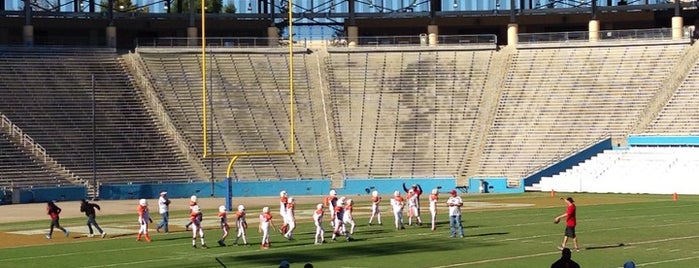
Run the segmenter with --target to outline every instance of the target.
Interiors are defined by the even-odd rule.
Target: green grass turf
[[[331,233],[326,215],[324,223],[328,244],[313,245],[313,224],[302,216],[293,241],[287,241],[278,233],[272,233],[272,247],[267,250],[259,250],[260,237],[256,224],[250,224],[248,231],[249,246],[217,247],[216,242],[221,234],[220,230],[210,228],[205,232],[209,249],[191,249],[191,232],[163,234],[152,232],[153,243],[136,242],[134,235],[102,239],[68,239],[54,238],[49,245],[42,245],[0,249],[0,267],[222,267],[218,261],[230,267],[277,267],[281,260],[287,259],[293,267],[303,267],[303,263],[310,262],[316,267],[547,267],[561,256],[556,248],[562,240],[564,224],[554,225],[552,219],[566,210],[563,201],[544,206],[482,210],[470,209],[464,211],[465,238],[450,238],[446,210],[442,208],[438,221],[438,230],[433,232],[426,223],[421,227],[408,227],[404,230],[394,230],[392,214],[383,206],[383,226],[367,226],[368,216],[356,216],[357,227],[351,243],[340,239],[333,243],[329,238]],[[621,267],[626,260],[633,260],[641,267],[696,267],[699,260],[699,234],[695,231],[699,216],[699,196],[682,196],[678,202],[667,196],[649,195],[618,195],[574,194],[578,208],[578,224],[577,231],[583,251],[573,254],[573,259],[583,267]],[[487,202],[510,197],[523,204],[547,197],[541,193],[527,193],[514,195],[464,196],[464,202]],[[134,215],[100,216],[102,227],[132,224]],[[45,227],[46,221],[0,225],[0,230]],[[355,198],[356,213],[367,212],[368,202],[358,202],[361,198]],[[423,221],[429,222],[426,197],[423,201]],[[64,219],[64,225],[83,223],[84,219]],[[248,218],[257,218],[259,208],[249,208]],[[296,211],[312,211],[312,205],[300,205]],[[597,199],[613,198],[615,202],[594,204]],[[208,216],[205,220],[215,221],[215,211],[205,211]],[[231,234],[227,241],[231,244],[235,234]],[[279,227],[280,219],[275,214],[275,222]]]

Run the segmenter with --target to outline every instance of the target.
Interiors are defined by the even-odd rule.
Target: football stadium
[[[696,267],[699,260],[699,236],[691,230],[699,218],[699,184],[693,174],[699,166],[699,39],[697,1],[453,0],[255,0],[110,0],[106,1],[0,0],[0,214],[0,267],[610,267]]]

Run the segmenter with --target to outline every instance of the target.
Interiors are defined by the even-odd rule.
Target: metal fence
[[[622,30],[599,30],[599,41],[605,41],[628,40],[672,40],[672,29],[668,28],[658,28],[654,29],[644,29]],[[526,33],[518,34],[518,43],[524,44],[529,43],[558,42],[588,42],[590,38],[589,31],[579,31],[575,32],[561,32],[539,33]],[[683,31],[683,38],[689,38],[689,30],[688,28]]]

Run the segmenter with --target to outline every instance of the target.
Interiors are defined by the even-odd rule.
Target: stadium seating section
[[[235,164],[231,176],[238,180],[300,179],[356,177],[360,178],[456,176],[461,180],[473,175],[522,178],[608,136],[618,140],[638,129],[652,134],[690,134],[699,132],[699,98],[695,92],[699,82],[699,65],[692,61],[685,76],[678,63],[698,49],[686,43],[654,40],[644,43],[570,47],[528,47],[515,50],[422,48],[383,50],[340,48],[299,51],[290,58],[286,49],[255,48],[214,50],[203,56],[199,50],[167,48],[140,48],[134,53],[121,54],[109,49],[0,47],[0,113],[46,150],[44,156],[56,161],[43,161],[42,156],[22,146],[10,127],[3,127],[0,136],[0,186],[11,187],[85,183],[95,177],[100,183],[173,182],[200,181],[225,177],[229,158],[203,158],[205,149],[210,154],[257,153],[276,152],[280,154],[241,157]],[[207,99],[202,99],[202,76],[206,84]],[[667,96],[667,103],[657,104],[658,96]],[[293,85],[288,70],[293,61]],[[293,115],[289,98],[293,87]],[[675,75],[682,77],[680,82],[667,78]],[[205,119],[208,133],[202,132]],[[552,182],[542,181],[542,189]]]

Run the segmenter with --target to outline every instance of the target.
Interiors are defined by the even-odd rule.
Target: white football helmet
[[[226,211],[226,207],[224,205],[220,205],[222,206],[219,206],[219,212],[222,213]]]
[[[140,199],[139,202],[140,205],[143,206],[147,206],[148,204],[147,205],[147,200],[145,199]]]

